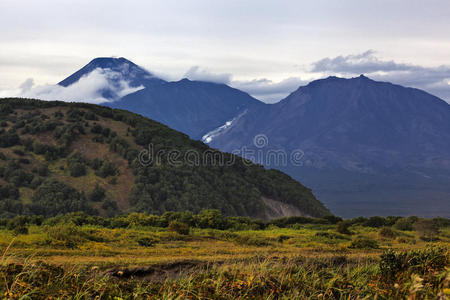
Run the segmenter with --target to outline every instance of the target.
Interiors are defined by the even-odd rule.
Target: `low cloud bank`
[[[58,100],[74,102],[83,102],[99,104],[116,100],[126,95],[137,91],[144,88],[143,86],[135,87],[131,87],[127,81],[123,79],[121,74],[108,69],[101,69],[99,68],[82,77],[76,82],[68,87],[64,87],[59,85],[45,85],[35,86],[32,78],[27,79],[19,88],[12,90],[8,90],[0,91],[0,97],[14,97],[35,98],[43,100]]]
[[[354,77],[363,74],[375,80],[384,81],[422,89],[443,99],[450,103],[450,66],[444,65],[436,67],[426,67],[380,59],[372,49],[363,53],[324,58],[313,63],[306,69],[302,70],[303,75],[308,73],[308,77],[319,79],[329,76]],[[113,101],[144,88],[143,86],[132,87],[122,74],[111,70],[98,68],[83,77],[75,83],[67,87],[56,85],[49,85],[35,86],[33,79],[27,79],[18,89],[0,91],[0,97],[21,97],[36,98],[46,100],[58,100],[78,102],[101,103]],[[309,83],[299,77],[292,77],[276,82],[266,78],[261,78],[249,80],[234,80],[232,73],[216,73],[198,66],[192,66],[184,75],[187,79],[225,84],[244,91],[258,99],[268,103],[278,102],[300,87]]]

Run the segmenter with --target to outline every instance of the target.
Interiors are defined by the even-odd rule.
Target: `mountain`
[[[23,99],[0,99],[0,215],[5,218],[18,214],[31,214],[49,216],[75,211],[84,211],[92,214],[113,215],[129,211],[139,211],[160,214],[169,211],[186,211],[198,212],[203,209],[218,209],[227,215],[269,219],[282,216],[323,216],[331,214],[313,195],[310,190],[280,171],[266,169],[236,156],[211,149],[201,142],[192,140],[187,136],[155,121],[130,112],[97,105]]]
[[[112,85],[117,85],[125,82],[131,87],[142,87],[138,91],[120,97],[109,90],[103,92],[104,98],[112,100],[102,105],[128,110],[143,115],[189,135],[192,139],[201,139],[205,134],[214,129],[225,124],[250,108],[264,105],[263,103],[255,99],[246,93],[223,84],[218,84],[209,82],[193,81],[186,79],[174,82],[168,82],[158,78],[146,70],[123,58],[96,58],[84,67],[59,83],[63,86],[68,86],[77,82],[81,78],[90,74],[95,70],[104,72],[115,80],[110,80]]]
[[[116,80],[121,79],[126,80],[132,87],[143,86],[147,86],[155,84],[161,84],[165,82],[163,79],[158,78],[148,71],[138,66],[132,62],[122,57],[118,58],[102,57],[94,59],[85,66],[57,84],[65,87],[69,86],[88,74],[97,69],[104,70],[109,70],[118,75],[115,78]]]
[[[278,103],[259,107],[248,111],[210,141],[210,146],[226,151],[239,153],[239,149],[246,149],[255,153],[263,152],[263,158],[277,150],[282,150],[289,154],[297,150],[303,155],[300,167],[290,161],[276,165],[269,161],[260,161],[267,166],[278,168],[311,187],[315,194],[335,212],[345,217],[361,215],[386,215],[415,214],[427,216],[438,215],[450,216],[449,204],[450,196],[450,105],[444,101],[423,91],[383,82],[378,82],[361,75],[360,77],[349,79],[331,77],[313,82],[300,88]],[[264,136],[264,147],[254,144],[255,137]],[[251,154],[246,156],[257,161]]]

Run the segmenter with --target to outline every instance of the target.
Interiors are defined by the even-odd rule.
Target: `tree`
[[[37,189],[32,197],[32,204],[31,209],[36,215],[53,216],[70,212],[83,211],[90,213],[94,212],[92,208],[88,204],[83,194],[78,192],[71,187],[63,183],[53,179],[43,183]]]
[[[105,190],[97,184],[96,185],[95,187],[89,195],[88,197],[90,201],[97,202],[99,202],[103,200],[105,196]]]
[[[86,169],[85,160],[81,155],[81,154],[77,152],[73,152],[68,158],[67,160],[67,164],[69,169],[70,175],[73,177],[78,177],[86,175]]]

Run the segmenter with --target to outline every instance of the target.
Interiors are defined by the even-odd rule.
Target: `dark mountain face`
[[[153,119],[189,135],[192,139],[201,139],[203,135],[216,128],[223,125],[251,107],[261,106],[265,104],[243,92],[225,85],[207,82],[192,81],[185,79],[175,82],[167,82],[154,76],[149,72],[123,58],[96,58],[87,65],[58,84],[68,86],[78,81],[81,77],[89,74],[95,70],[112,70],[114,75],[110,83],[117,85],[126,80],[130,87],[144,87],[140,90],[122,97],[118,97],[109,90],[103,91],[103,97],[115,101],[104,103],[106,106],[128,110]]]
[[[126,96],[120,100],[107,105],[112,107],[124,109],[139,113],[185,133],[194,139],[201,139],[204,134],[224,124],[232,119],[237,115],[250,108],[265,105],[247,94],[223,84],[193,81],[184,79],[176,82],[169,82],[163,85],[146,88],[135,93]]]
[[[299,89],[280,102],[250,110],[219,135],[214,138],[210,145],[225,151],[232,151],[244,147],[260,151],[282,149],[288,153],[297,149],[303,150],[302,166],[295,166],[291,163],[273,167],[281,169],[305,183],[336,213],[345,216],[380,214],[402,214],[449,215],[450,211],[442,211],[442,207],[447,207],[450,200],[450,189],[446,187],[450,181],[450,105],[438,98],[419,90],[371,80],[363,76],[351,79],[344,79],[333,77],[313,82]],[[268,145],[262,149],[253,146],[253,137],[261,133],[267,137]],[[434,211],[430,203],[436,204]],[[424,205],[419,205],[422,198]]]

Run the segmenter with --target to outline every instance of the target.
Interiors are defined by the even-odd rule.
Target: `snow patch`
[[[208,144],[212,142],[215,138],[222,134],[230,128],[235,122],[237,120],[242,117],[246,112],[247,114],[247,110],[246,110],[231,120],[226,122],[225,124],[209,132],[203,136],[201,140],[205,143]]]

